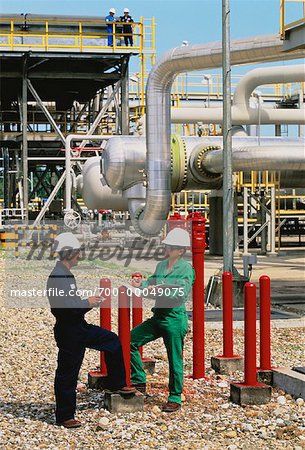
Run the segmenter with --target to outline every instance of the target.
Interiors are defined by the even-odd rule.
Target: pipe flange
[[[179,192],[184,189],[187,181],[187,160],[186,145],[184,140],[179,136],[173,135],[171,139],[171,188],[172,192]]]
[[[206,178],[212,179],[216,179],[218,178],[223,174],[214,173],[207,171],[204,166],[204,161],[208,152],[214,150],[218,150],[222,148],[219,146],[209,146],[200,150],[196,156],[195,161],[195,165],[196,169],[200,174]]]
[[[202,144],[200,144],[196,147],[195,147],[191,155],[189,163],[190,170],[192,174],[196,180],[202,183],[206,183],[210,184],[211,183],[215,184],[222,179],[222,173],[213,173],[206,170],[203,163],[205,158],[209,151],[220,149],[222,148],[218,146],[212,146],[202,147]]]

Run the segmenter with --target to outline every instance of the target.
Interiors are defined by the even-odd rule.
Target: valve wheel
[[[68,228],[73,229],[77,228],[80,225],[81,221],[81,217],[79,213],[73,210],[66,212],[64,218],[64,223]]]

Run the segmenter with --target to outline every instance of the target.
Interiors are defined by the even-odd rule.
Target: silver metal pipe
[[[229,0],[222,0],[222,37],[223,59],[222,75],[223,81],[223,162],[223,251],[223,272],[233,272],[234,256],[234,238],[233,234],[234,224],[234,198],[233,181],[232,158],[232,131],[231,108],[231,76],[230,31],[230,11]]]
[[[106,183],[100,171],[100,157],[92,157],[87,160],[83,167],[82,178],[79,176],[77,179],[77,186],[87,207],[90,209],[108,209],[125,211],[128,210],[128,199],[122,196],[120,192],[114,193],[110,187]]]
[[[288,170],[305,171],[305,147],[300,145],[291,147],[292,146],[278,145],[280,146],[261,145],[263,146],[243,147],[233,147],[233,171],[248,171],[255,170],[259,171],[266,170],[276,170],[274,171]],[[205,170],[212,173],[222,173],[223,167],[223,149],[218,150],[212,150],[207,152],[202,162]]]
[[[281,109],[271,108],[269,104],[259,108],[252,108],[249,103],[252,92],[261,85],[280,83],[305,82],[305,64],[296,65],[282,66],[255,69],[247,73],[238,84],[233,97],[232,108],[232,124],[305,124],[305,117],[304,110],[287,108]],[[205,123],[216,123],[221,124],[223,121],[223,108],[202,108],[201,110],[191,107],[186,108],[172,108],[171,113],[171,123],[192,123],[201,121]]]
[[[220,67],[222,62],[222,46],[220,42],[199,45],[178,47],[170,50],[154,65],[150,73],[146,88],[147,112],[146,123],[147,137],[147,165],[148,185],[144,210],[140,208],[136,214],[138,220],[139,228],[143,234],[154,235],[159,233],[169,213],[171,196],[170,185],[171,158],[170,147],[170,94],[173,81],[176,75],[181,72]],[[282,52],[283,45],[278,35],[267,35],[231,41],[231,61],[232,65],[288,59],[294,59],[305,55],[305,49],[299,49],[294,52]]]

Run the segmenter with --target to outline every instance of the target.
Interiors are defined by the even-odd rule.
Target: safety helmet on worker
[[[79,241],[73,233],[69,232],[65,232],[60,234],[55,238],[54,243],[54,251],[58,252],[75,250],[79,250],[81,247],[81,245]]]
[[[168,246],[179,247],[183,248],[191,246],[190,245],[190,237],[189,233],[185,229],[179,228],[174,228],[168,233],[166,237],[162,242],[164,244]]]
[[[129,13],[130,12],[128,8],[124,8],[123,12],[125,13]]]
[[[115,14],[116,12],[117,11],[113,8],[110,8],[109,12]]]

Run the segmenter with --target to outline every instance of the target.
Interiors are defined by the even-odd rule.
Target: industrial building
[[[109,47],[107,25],[100,17],[85,17],[24,15],[2,16],[0,20],[1,84],[1,178],[3,182],[0,216],[3,246],[7,227],[18,224],[44,225],[59,220],[72,228],[91,217],[99,218],[99,226],[103,212],[110,211],[131,220],[133,235],[149,238],[159,234],[168,216],[179,213],[184,219],[192,211],[202,211],[207,220],[209,250],[211,254],[222,255],[222,208],[223,94],[221,74],[204,74],[208,70],[221,68],[223,47],[217,42],[192,46],[184,45],[168,52],[156,63],[155,40],[156,28],[154,18],[139,20],[133,27],[133,46],[126,47],[120,24],[112,25],[113,45]],[[286,23],[283,2],[280,35],[266,35],[231,41],[231,65],[256,63],[256,68],[242,77],[232,79],[232,116],[234,191],[234,250],[247,256],[249,246],[259,247],[262,254],[278,252],[284,241],[290,245],[302,245],[302,237],[305,233],[304,150],[304,64],[277,66],[278,61],[299,59],[304,56],[303,22]],[[273,133],[267,137],[262,134],[262,126],[267,124],[273,127]],[[290,124],[298,126],[297,136],[286,136]],[[130,61],[138,63],[138,71],[131,73]],[[266,68],[257,65],[272,61],[275,66]]]

